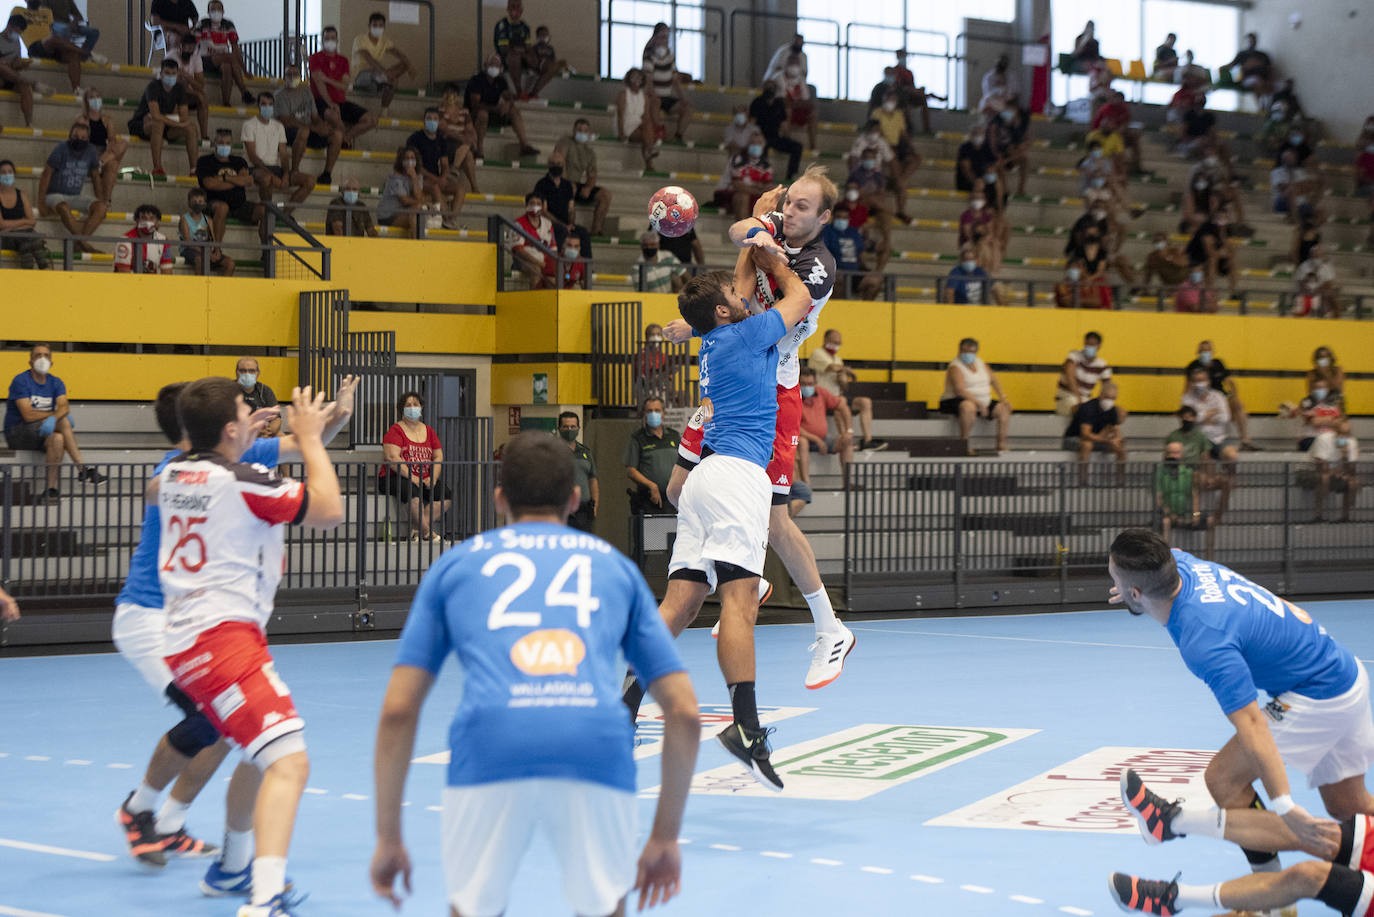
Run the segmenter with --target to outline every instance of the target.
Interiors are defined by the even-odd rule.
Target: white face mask
[[[211,10],[209,13],[209,17],[211,21],[217,24],[221,22],[223,18],[223,11]]]
[[[857,189],[847,189],[845,193],[846,200],[853,202],[858,200],[860,195]]]
[[[1331,362],[1330,358],[1326,357],[1319,357],[1316,362],[1318,366],[1325,367],[1329,366]]]
[[[983,209],[986,205],[986,201],[982,199],[976,199],[971,202],[971,208],[976,211]]]
[[[1323,388],[1315,388],[1311,390],[1311,396],[1314,400],[1319,401],[1324,400],[1328,393],[1327,389]]]
[[[583,131],[579,131],[574,134],[574,141],[580,144],[585,144],[591,140],[591,134]]]
[[[380,39],[383,35],[385,30],[384,27],[372,27],[369,32],[374,39]]]
[[[573,247],[565,247],[564,252],[564,257],[574,259],[580,257],[580,249]]]
[[[882,107],[885,111],[890,112],[895,110],[897,106],[895,101],[887,100],[882,103]]]
[[[137,222],[137,227],[139,231],[148,234],[150,234],[156,230],[158,224],[154,221],[146,220]]]
[[[100,112],[103,106],[103,98],[93,98],[89,100],[89,106],[92,112]]]
[[[1200,394],[1205,394],[1210,387],[1208,382],[1204,380],[1205,381],[1195,381],[1192,383],[1192,387],[1195,393]]]
[[[1167,242],[1163,241],[1159,241],[1153,244],[1156,251],[1161,251],[1167,248]]]
[[[45,357],[39,357],[33,361],[33,369],[40,374],[46,374],[51,368],[52,364],[51,360]]]
[[[1099,398],[1099,405],[1104,411],[1112,409],[1115,403],[1114,399]]]
[[[1081,273],[1080,269],[1076,268],[1069,268],[1066,273],[1066,275],[1069,281],[1077,281],[1080,279]],[[1095,354],[1095,349],[1089,348],[1084,348],[1084,354],[1090,357],[1094,354],[1088,352],[1092,349]]]
[[[667,56],[669,52],[669,48],[665,45],[661,45],[656,48],[654,54],[656,58],[663,58]]]
[[[489,77],[494,79],[500,76],[502,68],[494,66],[490,66],[486,68],[486,72]]]
[[[743,113],[736,113],[733,118],[735,125],[742,126],[747,123],[747,114]]]
[[[337,40],[329,39],[322,42],[323,49],[327,52],[332,53],[337,51],[338,44]]]
[[[1205,275],[1199,271],[1195,271],[1190,274],[1190,281],[1194,284],[1202,284]]]
[[[1093,219],[1099,222],[1104,221],[1107,217],[1106,211],[1098,210],[1094,210],[1092,213]]]

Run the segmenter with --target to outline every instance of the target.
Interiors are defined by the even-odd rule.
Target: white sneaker
[[[90,52],[89,59],[94,63],[100,66],[108,65],[109,61],[108,57],[97,52]]]
[[[846,657],[853,649],[856,639],[851,631],[841,623],[839,631],[818,633],[815,642],[811,643],[812,659],[805,681],[806,688],[815,690],[830,684],[841,675]]]
[[[761,607],[766,602],[773,592],[773,586],[766,578],[760,577],[759,586],[759,597],[758,602]],[[719,619],[712,629],[711,635],[714,639],[719,637],[720,623]]]

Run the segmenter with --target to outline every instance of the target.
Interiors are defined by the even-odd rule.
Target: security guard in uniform
[[[569,516],[568,523],[572,528],[592,533],[599,500],[599,486],[594,458],[586,446],[578,441],[580,434],[580,421],[577,414],[572,412],[564,412],[559,415],[558,431],[561,438],[568,443],[574,458],[574,485],[580,488],[582,501],[577,511]]]
[[[630,491],[632,513],[636,515],[675,513],[675,509],[665,496],[669,480],[676,463],[680,433],[663,424],[663,400],[657,397],[648,397],[641,406],[645,424],[628,439],[624,455],[627,476],[637,487]]]

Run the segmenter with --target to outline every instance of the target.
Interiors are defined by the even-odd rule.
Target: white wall
[[[1371,90],[1369,50],[1374,46],[1374,5],[1362,0],[1256,0],[1254,8],[1242,14],[1242,32],[1257,32],[1260,48],[1269,53],[1282,73],[1295,77],[1297,90],[1307,112],[1323,121],[1332,139],[1348,143],[1355,139],[1366,116],[1374,110],[1374,94]],[[1302,26],[1295,30],[1289,25],[1289,16],[1296,11],[1302,15]]]

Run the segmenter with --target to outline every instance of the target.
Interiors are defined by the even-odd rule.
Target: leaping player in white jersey
[[[777,391],[778,409],[772,460],[767,468],[773,491],[768,540],[801,590],[813,616],[817,635],[811,646],[812,659],[804,684],[814,690],[834,682],[842,673],[845,660],[855,645],[854,634],[837,619],[809,542],[787,511],[802,411],[799,387],[800,347],[818,329],[819,315],[833,293],[836,270],[834,259],[821,240],[821,229],[829,220],[839,193],[823,167],[811,166],[786,190],[781,186],[761,196],[750,218],[734,223],[729,230],[732,241],[742,247],[761,234],[771,238],[810,293],[812,302],[806,317],[778,342]],[[675,469],[667,495],[675,505],[687,472],[700,460],[701,430],[709,408],[703,405],[686,428],[679,449],[679,469]],[[777,287],[758,269],[752,308],[760,311],[773,307],[778,297]],[[689,338],[692,329],[679,319],[664,326],[665,337],[678,343]]]

